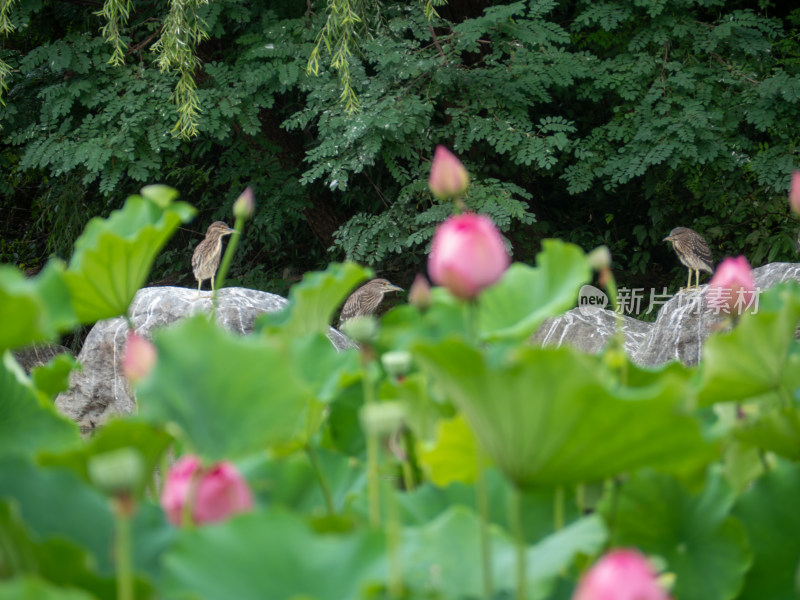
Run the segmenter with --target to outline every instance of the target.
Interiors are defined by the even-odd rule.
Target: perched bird
[[[354,317],[370,315],[374,313],[382,301],[386,292],[397,291],[404,291],[402,287],[397,286],[382,278],[371,280],[354,291],[347,299],[340,313],[339,326],[345,321]]]
[[[689,269],[689,278],[687,282],[687,290],[691,285],[692,272],[695,271],[696,286],[699,286],[699,274],[701,270],[713,274],[714,270],[714,265],[711,250],[704,238],[694,230],[684,227],[676,227],[662,241],[670,241],[681,263]]]
[[[229,227],[223,221],[216,221],[209,226],[205,237],[197,246],[194,251],[192,257],[192,266],[194,275],[198,282],[198,293],[200,292],[203,280],[211,278],[211,290],[214,291],[214,279],[220,263],[222,246],[222,238],[235,232],[235,230]]]

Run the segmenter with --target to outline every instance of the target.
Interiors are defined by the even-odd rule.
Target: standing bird
[[[701,270],[713,274],[714,268],[712,253],[710,248],[704,238],[694,230],[684,227],[675,227],[663,241],[670,241],[681,263],[689,269],[689,278],[687,282],[687,290],[691,285],[692,270],[695,272],[696,286],[699,286],[699,274]]]
[[[192,266],[194,275],[198,282],[198,295],[200,292],[203,280],[211,278],[211,290],[214,291],[214,281],[215,275],[220,263],[222,247],[222,238],[235,232],[235,230],[227,226],[227,224],[221,221],[216,221],[209,226],[205,237],[197,246],[194,251],[192,257]]]
[[[404,291],[402,287],[397,286],[382,278],[371,280],[360,287],[349,296],[340,312],[339,325],[349,319],[360,316],[372,315],[376,310],[382,301],[386,292],[397,291]]]

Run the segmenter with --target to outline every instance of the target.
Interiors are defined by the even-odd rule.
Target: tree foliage
[[[661,239],[675,225],[691,226],[707,235],[716,259],[744,252],[754,264],[793,258],[795,228],[784,206],[791,170],[800,166],[796,125],[800,116],[799,10],[764,2],[704,0],[557,3],[553,0],[498,2],[480,0],[450,5],[434,0],[419,3],[336,0],[303,3],[177,0],[82,2],[0,0],[0,89],[5,106],[0,114],[3,203],[11,214],[0,250],[3,260],[31,266],[46,252],[66,253],[90,215],[107,214],[145,183],[162,182],[184,190],[201,212],[196,224],[176,238],[156,266],[156,280],[189,283],[188,256],[210,220],[230,218],[229,204],[246,184],[255,187],[259,208],[233,276],[239,283],[281,291],[293,274],[335,259],[351,258],[404,278],[419,269],[433,229],[449,210],[431,197],[426,184],[433,146],[442,142],[459,155],[475,178],[467,206],[490,214],[514,243],[516,259],[531,262],[542,237],[559,236],[588,248],[608,243],[624,282],[663,285],[680,280],[681,267]]]

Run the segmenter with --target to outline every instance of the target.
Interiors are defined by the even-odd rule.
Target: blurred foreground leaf
[[[75,311],[80,322],[86,323],[125,314],[136,292],[144,285],[154,260],[180,223],[189,221],[197,211],[184,202],[171,202],[178,193],[168,188],[150,186],[141,191],[153,197],[135,195],[128,197],[123,208],[112,212],[107,219],[93,218],[75,244],[75,249],[65,276],[72,298]]]
[[[226,332],[202,315],[198,315],[157,334],[154,339],[158,354],[155,369],[137,386],[137,395],[142,419],[162,425],[175,424],[183,433],[192,450],[210,460],[238,457],[277,444],[290,442],[294,436],[306,432],[302,417],[313,391],[299,376],[285,342],[277,337],[254,336],[242,337]]]
[[[16,268],[8,265],[0,265],[0,315],[3,315],[3,325],[0,329],[0,351],[17,348],[41,341],[52,341],[61,332],[71,330],[77,323],[77,318],[71,304],[69,292],[65,279],[63,263],[51,259],[38,275],[32,278],[26,278],[23,273]]]
[[[0,363],[0,456],[31,456],[43,450],[58,450],[79,443],[80,438],[77,426],[72,422],[59,414],[49,399],[42,398],[15,360],[9,350],[5,352]]]
[[[692,416],[682,413],[689,385],[683,371],[636,371],[636,385],[615,387],[604,373],[601,359],[566,348],[555,349],[519,348],[505,355],[489,358],[459,340],[450,340],[437,344],[420,344],[414,349],[418,363],[434,378],[454,404],[462,411],[485,452],[506,475],[519,486],[577,483],[597,480],[650,464],[685,471],[703,464],[715,456],[715,450],[702,439],[698,422]]]
[[[753,565],[746,575],[744,588],[740,596],[741,600],[780,600],[798,597],[796,573],[800,559],[800,516],[795,503],[800,496],[800,465],[780,461],[776,469],[770,471],[757,480],[752,487],[741,495],[732,513],[742,520],[747,531],[754,555]]]
[[[624,484],[615,499],[607,501],[603,510],[608,520],[614,524],[612,544],[620,546],[634,546],[665,559],[667,571],[674,573],[676,577],[674,596],[683,600],[727,600],[736,597],[741,588],[744,576],[752,561],[752,555],[745,530],[740,521],[730,515],[735,496],[719,473],[712,471],[706,481],[705,489],[697,496],[689,494],[674,478],[650,470],[635,475]]]

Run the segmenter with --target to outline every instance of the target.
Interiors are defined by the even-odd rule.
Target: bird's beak
[[[668,236],[666,237],[661,241],[672,241],[673,238],[670,236]]]
[[[405,291],[404,289],[400,287],[393,284],[388,284],[390,285],[386,286],[386,289],[390,291]]]

